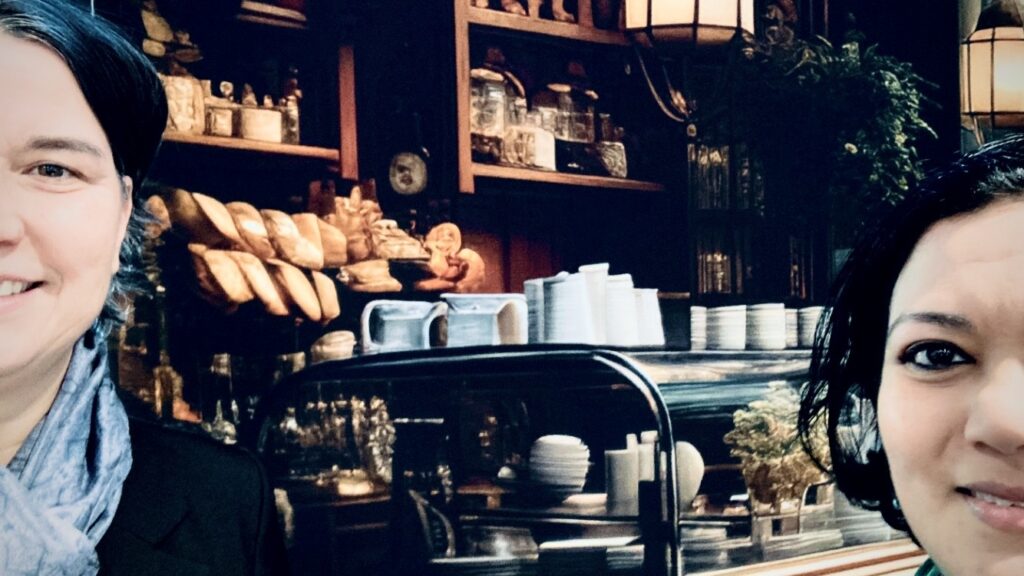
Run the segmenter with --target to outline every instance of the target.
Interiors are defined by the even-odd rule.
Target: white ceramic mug
[[[364,309],[361,317],[362,339],[362,347],[365,354],[381,352],[431,348],[430,330],[433,322],[447,313],[447,304],[443,302],[430,302],[385,300],[376,300],[369,303]]]
[[[521,344],[527,343],[528,317],[526,298],[523,294],[465,294],[447,293],[440,296],[448,305],[448,334],[447,342],[449,347],[481,345]]]
[[[638,510],[638,488],[639,484],[638,469],[638,450],[611,450],[605,451],[605,472],[608,509],[613,513],[636,514]]]

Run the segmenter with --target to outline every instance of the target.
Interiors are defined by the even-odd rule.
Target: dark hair
[[[57,53],[71,70],[85,98],[104,131],[112,151],[115,166],[119,174],[131,178],[136,198],[159,147],[167,116],[167,103],[162,84],[152,64],[109,22],[66,0],[0,0],[0,33],[42,44]],[[120,270],[113,278],[110,291],[98,321],[101,328],[108,328],[122,320],[121,303],[127,294],[138,287],[141,279],[138,266],[148,214],[140,201],[135,201],[126,236],[120,252]]]
[[[933,224],[948,218],[975,212],[1000,199],[1024,199],[1024,136],[1017,136],[988,144],[974,152],[962,156],[945,169],[928,175],[906,198],[885,208],[873,220],[877,224],[862,236],[837,277],[817,329],[811,363],[809,383],[804,393],[799,413],[799,430],[805,446],[809,446],[811,430],[824,423],[828,433],[832,470],[839,489],[856,504],[880,512],[893,528],[910,531],[896,500],[886,456],[879,437],[875,415],[889,319],[889,305],[896,280],[921,237]]]

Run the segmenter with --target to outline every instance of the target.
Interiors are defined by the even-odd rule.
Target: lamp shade
[[[971,34],[961,47],[961,111],[966,122],[976,122],[979,126],[996,129],[1015,128],[1024,128],[1024,28],[1014,2],[996,2],[982,13],[977,30]]]
[[[665,43],[678,42],[688,42],[698,45],[714,45],[727,43],[739,31],[754,33],[754,0],[625,0],[625,25],[627,32],[647,33],[657,42]]]

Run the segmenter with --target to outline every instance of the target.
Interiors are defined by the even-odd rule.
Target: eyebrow
[[[36,150],[50,150],[67,151],[88,154],[103,159],[104,155],[100,148],[82,140],[67,138],[50,138],[43,137],[31,139],[26,148]]]
[[[917,322],[935,325],[965,332],[975,332],[975,326],[966,318],[959,315],[934,312],[918,312],[914,313],[908,313],[900,315],[890,326],[887,335],[891,335],[897,326],[906,322]]]

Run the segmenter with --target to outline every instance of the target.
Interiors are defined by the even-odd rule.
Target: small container
[[[242,107],[240,111],[240,136],[245,139],[255,140],[273,143],[282,143],[282,115],[280,111],[272,108]]]

